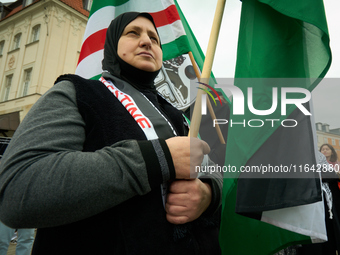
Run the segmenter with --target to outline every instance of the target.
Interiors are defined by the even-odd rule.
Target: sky
[[[324,0],[325,7],[331,41],[332,59],[332,64],[326,76],[325,81],[318,85],[312,94],[314,107],[314,117],[316,122],[328,123],[331,128],[340,128],[340,29],[338,16],[340,11],[340,0]],[[232,78],[234,75],[236,59],[237,43],[240,15],[242,2],[239,0],[227,0],[225,6],[221,28],[217,46],[212,69],[216,78]],[[218,0],[177,0],[204,53],[206,52],[211,29],[216,7]],[[11,2],[7,0],[1,1],[2,3]]]
[[[340,29],[338,16],[340,11],[340,0],[324,0],[329,32],[331,41],[332,59],[332,64],[323,82],[318,85],[312,93],[312,98],[314,107],[314,118],[316,122],[328,123],[331,128],[340,128]],[[221,28],[212,69],[215,77],[222,78],[230,78],[234,77],[236,59],[237,43],[240,15],[242,2],[238,0],[227,0],[225,6]],[[177,0],[204,53],[206,52],[214,15],[217,3],[217,0]]]

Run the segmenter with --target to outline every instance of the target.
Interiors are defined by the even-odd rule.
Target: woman
[[[219,254],[217,237],[218,231],[214,216],[220,205],[221,195],[221,178],[194,178],[190,173],[190,163],[197,165],[202,162],[203,155],[209,153],[209,146],[204,142],[194,138],[191,142],[192,150],[181,113],[157,94],[153,82],[162,64],[162,53],[160,41],[152,17],[146,13],[124,13],[113,20],[108,29],[104,48],[103,75],[100,81],[86,80],[74,75],[59,76],[55,86],[34,105],[16,132],[3,158],[0,178],[1,190],[0,217],[5,223],[14,227],[39,227],[32,254]]]
[[[328,162],[333,168],[336,171],[334,172],[338,172],[340,171],[339,166],[338,157],[336,152],[333,146],[329,144],[323,144],[322,146],[321,144],[320,151],[323,155],[324,154]]]

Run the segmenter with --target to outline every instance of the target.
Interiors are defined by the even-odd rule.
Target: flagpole
[[[197,78],[200,80],[201,76],[197,65],[192,52],[191,51],[188,53],[191,61]],[[225,144],[225,141],[219,125],[217,124],[215,124],[215,128],[218,136],[221,143],[221,144]],[[207,103],[208,109],[212,119],[216,119],[216,116],[213,109],[210,101],[208,96],[207,101]]]
[[[212,68],[213,61],[215,53],[218,37],[225,5],[226,0],[218,0],[212,27],[211,31],[206,55],[200,80],[200,82],[208,84]],[[189,136],[192,137],[197,137],[202,117],[201,112],[201,103],[202,95],[206,94],[202,89],[207,88],[203,85],[201,83],[198,87],[203,88],[198,90],[195,104],[192,116],[191,121]]]

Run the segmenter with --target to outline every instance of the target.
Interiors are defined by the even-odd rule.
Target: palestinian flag
[[[220,244],[224,254],[272,254],[290,245],[315,242],[327,239],[324,220],[324,205],[322,201],[319,174],[316,170],[317,164],[316,157],[317,147],[313,117],[300,109],[313,113],[307,99],[299,108],[294,104],[281,105],[283,97],[302,100],[306,96],[301,93],[289,93],[284,96],[282,88],[286,88],[291,91],[298,87],[310,91],[314,89],[330,68],[331,56],[327,24],[322,0],[243,0],[238,45],[235,79],[235,85],[239,87],[246,98],[251,97],[253,108],[262,111],[272,109],[277,95],[277,104],[269,114],[263,115],[255,114],[246,107],[243,115],[231,115],[227,142],[226,165],[235,166],[235,169],[248,169],[248,173],[225,174],[223,196],[223,207],[220,237]],[[250,86],[252,93],[247,92]],[[263,172],[267,166],[267,173]],[[271,166],[273,171],[268,172]],[[236,124],[231,126],[231,121]]]
[[[159,75],[155,80],[155,84],[158,91],[175,106],[179,109],[186,109],[193,101],[197,90],[190,90],[190,80],[196,79],[188,53],[193,52],[194,57],[199,66],[203,67],[204,55],[180,9],[177,3],[172,0],[94,0],[85,32],[84,38],[76,72],[80,76],[91,79],[98,79],[102,73],[101,63],[103,56],[103,50],[107,28],[113,19],[117,16],[125,12],[131,11],[146,12],[150,13],[154,19],[156,25],[161,39],[163,52],[163,67]]]

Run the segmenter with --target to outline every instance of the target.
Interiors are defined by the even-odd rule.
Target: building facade
[[[58,76],[65,73],[74,73],[76,68],[90,8],[92,1],[86,0],[22,0],[7,4],[0,4],[0,102],[0,136],[11,136],[34,103],[51,87]]]
[[[318,147],[320,150],[321,145],[326,143],[332,145],[336,151],[338,155],[338,159],[340,162],[340,128],[332,129],[330,129],[330,127],[328,124],[319,122],[317,123],[316,124],[316,131],[317,135]]]

